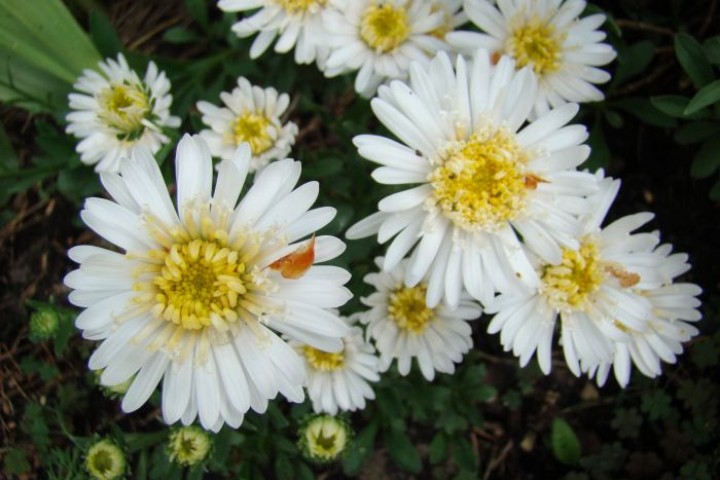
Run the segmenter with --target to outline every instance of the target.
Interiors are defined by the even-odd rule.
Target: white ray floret
[[[607,82],[611,75],[598,67],[608,64],[615,58],[616,52],[609,44],[602,43],[607,35],[598,28],[605,22],[605,14],[594,14],[578,19],[586,6],[585,0],[499,0],[495,6],[495,0],[465,0],[465,10],[471,21],[485,33],[459,31],[448,34],[447,41],[462,52],[468,53],[482,47],[497,56],[508,55],[515,59],[517,68],[529,66],[539,78],[539,89],[534,108],[534,116],[540,115],[566,102],[590,102],[603,100],[604,94],[594,85]]]
[[[324,69],[326,76],[330,77],[356,70],[355,91],[366,97],[372,96],[383,81],[390,79],[401,79],[407,77],[408,69],[411,61],[427,63],[437,51],[450,49],[443,39],[445,34],[444,29],[448,28],[447,8],[440,8],[431,0],[330,0],[329,8],[322,14],[328,32],[327,44],[332,48]]]
[[[274,49],[277,53],[285,53],[294,48],[294,58],[297,64],[307,64],[317,61],[321,68],[327,56],[327,46],[324,41],[325,37],[325,28],[320,15],[327,5],[328,0],[219,0],[218,7],[225,12],[251,12],[232,26],[232,30],[242,39],[257,34],[250,50],[250,58],[255,59],[262,55],[277,38]]]
[[[170,115],[171,98],[170,91],[171,86],[164,72],[159,71],[154,62],[149,62],[143,80],[132,70],[122,54],[118,54],[117,61],[109,59],[99,63],[99,69],[102,73],[92,70],[86,70],[73,86],[78,93],[69,94],[69,106],[72,111],[66,117],[68,124],[66,132],[80,139],[77,149],[83,163],[94,166],[97,172],[119,172],[122,159],[128,157],[138,148],[142,146],[155,153],[170,139],[162,132],[166,128],[177,128],[180,124],[180,118]]]
[[[379,202],[379,212],[355,224],[346,234],[349,239],[377,234],[381,244],[393,238],[385,257],[383,270],[391,270],[414,248],[405,272],[405,282],[411,287],[428,275],[428,306],[433,307],[444,298],[451,307],[457,305],[463,287],[480,302],[489,302],[497,291],[511,291],[525,284],[532,287],[538,281],[521,241],[533,252],[549,263],[561,262],[563,248],[577,249],[581,226],[576,216],[589,212],[593,206],[586,197],[597,190],[597,179],[591,174],[575,170],[589,155],[586,127],[567,124],[579,110],[576,104],[567,104],[526,125],[536,88],[535,77],[527,68],[516,72],[513,61],[505,56],[495,67],[486,52],[479,51],[470,65],[460,56],[455,69],[446,54],[440,52],[427,69],[416,63],[411,68],[409,86],[397,80],[379,90],[379,98],[372,99],[372,109],[380,120],[401,142],[375,135],[359,135],[353,140],[362,156],[382,166],[372,173],[373,179],[386,184],[416,184],[412,188],[390,195]]]
[[[91,370],[103,369],[100,383],[112,386],[134,377],[121,403],[125,413],[142,407],[162,379],[162,411],[165,422],[191,424],[197,416],[203,428],[218,431],[224,423],[237,428],[249,408],[261,413],[278,393],[295,402],[302,401],[306,374],[302,360],[279,333],[325,351],[338,351],[349,328],[333,311],[352,296],[344,286],[350,275],[338,267],[315,265],[340,255],[345,245],[333,236],[314,237],[314,232],[335,217],[332,207],[309,209],[318,196],[318,183],[310,182],[295,188],[300,172],[300,164],[288,158],[269,165],[256,179],[242,199],[238,199],[249,170],[250,154],[248,145],[241,146],[234,157],[220,165],[214,191],[212,159],[202,138],[185,136],[178,145],[176,159],[177,208],[172,202],[155,159],[144,149],[122,164],[120,174],[103,174],[100,179],[113,199],[89,198],[80,216],[89,227],[122,252],[91,246],[73,247],[68,254],[80,266],[65,277],[71,303],[85,309],[75,321],[85,338],[102,342],[89,359]]]
[[[304,358],[308,376],[307,392],[311,400],[314,412],[335,415],[339,412],[353,411],[365,408],[366,399],[372,400],[376,397],[369,382],[377,382],[380,378],[378,372],[379,363],[372,344],[364,340],[362,329],[355,325],[356,316],[344,319],[351,329],[349,334],[343,337],[343,350],[333,353],[326,352],[296,341],[290,341],[290,345]]]
[[[239,145],[246,142],[250,145],[252,156],[250,166],[251,173],[261,169],[271,161],[286,157],[294,143],[298,129],[296,124],[290,121],[282,123],[281,118],[286,111],[290,102],[288,94],[284,93],[280,94],[272,87],[264,89],[253,85],[243,76],[237,79],[238,86],[230,92],[221,92],[220,97],[226,107],[219,107],[205,101],[198,102],[197,108],[203,114],[202,121],[211,128],[200,132],[200,136],[206,141],[213,156],[226,160],[231,158]]]
[[[617,378],[624,387],[629,379],[630,355],[645,375],[660,374],[659,358],[670,362],[682,350],[680,343],[698,332],[692,327],[678,320],[698,320],[700,315],[696,312],[698,287],[687,284],[671,285],[673,277],[688,269],[685,256],[662,257],[670,251],[664,246],[656,249],[659,242],[659,233],[633,233],[653,218],[651,214],[643,213],[622,217],[604,228],[600,226],[619,188],[619,182],[608,178],[601,181],[601,190],[595,197],[598,209],[588,216],[578,250],[563,250],[563,261],[558,266],[539,261],[534,264],[541,281],[535,290],[500,295],[487,307],[486,312],[496,314],[488,327],[489,333],[499,333],[504,348],[520,358],[520,364],[524,366],[535,354],[543,372],[550,373],[552,347],[556,323],[560,322],[560,337],[565,360],[571,371],[578,376],[584,371],[594,372],[600,367],[599,381],[604,382],[610,365],[615,362]],[[670,273],[671,268],[682,267]]]
[[[390,272],[379,272],[366,275],[364,281],[374,287],[377,291],[360,300],[371,309],[361,315],[361,321],[367,324],[367,335],[373,338],[380,355],[380,371],[387,371],[393,360],[397,360],[398,372],[405,377],[410,371],[413,358],[417,360],[422,375],[429,381],[434,380],[435,372],[453,374],[456,366],[472,346],[470,321],[479,317],[483,310],[466,292],[462,294],[456,308],[450,309],[446,304],[440,304],[432,308],[427,306],[425,300],[427,285],[424,281],[412,287],[405,284],[404,277],[408,262],[404,260]],[[383,263],[383,257],[378,257],[375,261],[379,268]]]

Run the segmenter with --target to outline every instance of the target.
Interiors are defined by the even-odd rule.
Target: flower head
[[[335,415],[340,411],[352,411],[365,408],[365,399],[375,399],[374,392],[368,382],[375,382],[379,380],[378,369],[378,360],[375,354],[375,348],[363,339],[363,331],[354,325],[354,319],[344,319],[351,328],[350,334],[343,337],[343,350],[331,354],[294,341],[289,342],[305,360],[308,377],[307,390],[315,412]]]
[[[409,374],[413,357],[417,360],[422,374],[429,382],[434,379],[435,371],[452,374],[455,370],[455,363],[459,363],[472,346],[471,329],[468,321],[478,318],[482,312],[478,304],[467,294],[463,293],[456,308],[452,310],[443,304],[430,308],[426,303],[427,282],[423,281],[411,288],[403,282],[408,261],[403,261],[390,272],[371,273],[365,276],[364,281],[378,290],[360,301],[371,308],[360,317],[368,325],[367,334],[374,339],[380,355],[380,371],[386,371],[395,358],[398,362],[398,370],[402,376]],[[379,268],[383,263],[383,258],[375,258]]]
[[[297,63],[305,64],[317,61],[321,68],[327,55],[327,48],[323,42],[325,31],[325,27],[321,19],[321,14],[329,0],[258,0],[249,2],[242,0],[220,0],[217,5],[222,11],[232,12],[257,10],[233,25],[232,29],[239,37],[243,38],[258,34],[250,48],[250,57],[254,59],[262,55],[278,37],[274,50],[279,53],[285,53],[295,47],[294,59]]]
[[[524,366],[535,353],[541,368],[546,374],[550,372],[552,344],[556,322],[560,320],[560,332],[565,359],[571,371],[578,376],[583,370],[598,375],[599,384],[605,382],[610,365],[614,364],[619,383],[624,386],[628,383],[631,358],[645,375],[654,376],[660,373],[660,359],[673,363],[676,354],[682,352],[681,343],[697,333],[696,329],[684,322],[699,320],[697,296],[700,288],[691,284],[672,284],[673,278],[689,268],[684,255],[669,255],[669,246],[658,247],[659,233],[633,233],[652,218],[652,214],[636,214],[621,218],[603,228],[599,227],[618,190],[619,182],[608,179],[602,179],[600,191],[595,195],[596,211],[587,217],[578,250],[564,249],[561,263],[552,264],[536,259],[534,264],[540,280],[538,288],[499,295],[486,310],[496,314],[487,329],[491,333],[501,332],[500,339],[506,350],[512,350]]]
[[[102,341],[89,360],[90,369],[103,369],[101,383],[114,386],[136,375],[122,402],[123,411],[132,412],[145,403],[162,378],[162,415],[168,424],[181,420],[187,426],[198,416],[203,427],[217,431],[225,423],[237,428],[249,408],[261,413],[279,392],[292,401],[302,401],[306,377],[302,360],[275,331],[324,351],[339,351],[349,327],[328,309],[339,307],[352,296],[343,285],[351,276],[339,267],[314,265],[338,256],[345,246],[335,237],[321,236],[303,240],[334,218],[334,208],[309,209],[319,193],[316,181],[294,188],[300,174],[300,164],[290,159],[274,162],[260,173],[241,201],[237,203],[250,165],[250,146],[242,145],[232,159],[221,163],[214,192],[212,188],[213,169],[209,151],[200,137],[185,136],[178,145],[176,158],[177,208],[173,205],[156,162],[146,150],[123,163],[120,174],[103,174],[101,180],[114,200],[88,198],[80,217],[100,236],[122,249],[122,254],[90,245],[72,248],[68,254],[81,267],[65,276],[65,284],[74,289],[69,298],[73,304],[86,308],[75,321],[85,338]]]
[[[590,149],[581,143],[588,137],[584,126],[566,125],[578,111],[576,104],[565,105],[526,125],[536,87],[535,78],[527,68],[516,72],[513,61],[506,56],[493,66],[487,52],[479,51],[470,65],[460,56],[454,69],[447,55],[441,51],[428,68],[416,63],[411,67],[409,86],[397,80],[379,90],[379,98],[372,99],[373,112],[401,142],[375,135],[359,135],[354,140],[361,156],[382,165],[371,174],[379,183],[414,185],[379,201],[379,212],[352,226],[347,233],[348,239],[377,234],[381,244],[393,238],[384,260],[383,269],[390,272],[414,248],[404,272],[405,285],[412,288],[427,275],[427,305],[432,308],[444,299],[452,307],[457,306],[463,287],[477,300],[489,302],[496,291],[508,291],[538,282],[521,242],[546,261],[555,265],[561,261],[563,248],[578,249],[579,215],[591,211],[592,205],[587,196],[598,189],[595,176],[574,169],[587,158]]]
[[[355,1],[335,0],[323,14],[323,19],[328,30],[328,41],[331,51],[324,70],[328,77],[351,71],[358,71],[355,82],[355,90],[366,97],[372,96],[380,83],[387,79],[406,78],[411,60],[427,63],[438,50],[447,50],[448,46],[437,33],[447,26],[448,18],[445,9],[440,9],[428,0],[359,0]]]
[[[204,101],[198,102],[197,106],[202,115],[202,121],[212,129],[201,130],[200,135],[208,144],[211,154],[224,160],[230,160],[239,145],[249,143],[252,156],[249,171],[256,171],[266,166],[270,161],[285,158],[291,148],[298,130],[296,125],[292,122],[281,123],[280,117],[284,114],[289,104],[289,97],[286,93],[280,94],[273,88],[264,89],[251,85],[247,79],[240,77],[237,82],[238,86],[231,92],[223,92],[219,95],[226,107],[219,107]]]
[[[534,115],[538,116],[566,102],[578,102],[601,101],[605,96],[593,85],[609,81],[609,73],[595,67],[606,65],[615,58],[616,53],[610,45],[602,43],[605,33],[597,29],[605,22],[605,15],[597,14],[578,19],[587,4],[584,0],[563,0],[551,2],[543,2],[532,0],[520,0],[496,4],[491,0],[465,0],[465,11],[474,24],[486,33],[458,31],[449,34],[447,38],[449,43],[468,54],[479,48],[484,48],[496,55],[507,55],[515,59],[517,69],[529,66],[539,78],[539,88],[534,107]]]
[[[126,472],[126,462],[125,455],[121,448],[109,439],[102,439],[91,445],[86,454],[85,461],[85,468],[91,477],[98,480],[111,480],[123,478]]]
[[[170,434],[168,441],[168,455],[171,461],[187,467],[193,466],[203,461],[208,457],[212,444],[212,439],[207,432],[195,426],[189,426],[176,429]]]
[[[58,314],[54,309],[46,307],[42,307],[32,313],[30,319],[29,332],[28,337],[32,342],[37,343],[47,340],[55,336],[58,330],[60,323],[60,319]]]
[[[102,74],[92,70],[85,70],[74,86],[79,93],[70,93],[69,98],[70,107],[73,111],[66,118],[69,124],[66,131],[81,139],[76,148],[83,163],[94,166],[97,172],[117,172],[120,168],[121,160],[130,156],[140,145],[155,153],[170,139],[161,132],[164,127],[177,128],[180,124],[180,119],[170,115],[169,108],[171,104],[170,83],[163,72],[159,71],[152,61],[148,64],[144,79],[140,79],[136,72],[130,69],[123,55],[119,54],[117,60],[107,59],[99,64]]]
[[[305,457],[317,463],[326,463],[337,459],[345,450],[350,440],[351,432],[349,425],[345,421],[340,418],[325,414],[321,414],[309,418],[299,431],[300,438],[299,443],[300,448]]]

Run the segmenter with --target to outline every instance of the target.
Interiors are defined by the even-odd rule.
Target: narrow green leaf
[[[114,26],[103,12],[96,9],[90,10],[89,19],[90,35],[95,45],[103,57],[115,57],[117,53],[122,51],[123,45],[116,31]]]
[[[720,166],[720,137],[713,137],[703,143],[693,160],[690,172],[691,176],[695,178],[705,178],[713,174]]]
[[[173,27],[165,31],[163,35],[163,39],[169,43],[180,44],[190,43],[197,40],[197,35],[191,31],[183,27],[177,26],[179,27]]]
[[[453,458],[458,466],[463,470],[474,473],[478,468],[478,459],[474,452],[471,444],[467,438],[462,437],[457,439],[453,446]]]
[[[447,444],[447,439],[446,435],[439,431],[434,437],[429,446],[428,452],[429,460],[431,464],[438,464],[446,458],[448,445]]]
[[[720,101],[720,78],[702,87],[690,101],[684,112],[685,115],[690,115],[697,112],[703,108],[716,103],[716,102]]]
[[[677,118],[683,118],[685,115],[685,110],[690,100],[688,97],[677,95],[663,95],[661,96],[651,97],[652,104],[660,111],[670,116]]]
[[[578,438],[570,425],[564,420],[560,418],[556,418],[553,422],[551,429],[551,443],[554,456],[562,463],[568,465],[577,465],[581,455],[581,447]]]
[[[704,42],[703,47],[705,53],[708,59],[713,65],[720,66],[720,36],[715,36],[708,39]]]
[[[373,421],[361,432],[354,437],[346,452],[343,457],[342,462],[343,472],[348,476],[353,476],[357,474],[366,460],[372,454],[376,435],[378,430],[378,421]]]
[[[419,473],[422,469],[422,463],[421,458],[418,452],[403,430],[395,429],[391,429],[388,435],[388,447],[390,456],[397,465],[404,470],[414,473]]]
[[[185,0],[185,4],[188,10],[191,15],[203,28],[207,29],[209,25],[207,7],[205,0]]]
[[[289,479],[294,478],[294,469],[292,463],[286,455],[278,455],[275,460],[274,468],[275,472],[275,478],[282,479]]]
[[[710,191],[709,196],[713,201],[720,202],[720,179],[718,179],[713,186]]]
[[[607,168],[610,162],[610,153],[602,126],[602,121],[596,120],[589,132],[588,144],[591,148],[590,156],[583,165],[583,168],[587,168],[591,171],[595,171],[601,168]]]
[[[679,62],[694,84],[699,89],[711,82],[714,78],[712,67],[701,44],[693,37],[685,33],[680,33],[675,36],[675,52]]]
[[[673,128],[677,126],[677,120],[656,109],[648,98],[634,97],[628,97],[616,101],[612,103],[613,107],[623,110],[635,116],[645,123],[654,126],[662,128]]]
[[[708,121],[700,121],[682,125],[675,131],[674,138],[675,141],[680,144],[685,145],[701,142],[720,132],[720,123]]]
[[[16,153],[13,148],[3,124],[0,124],[0,172],[17,168],[18,164],[18,161]]]
[[[617,58],[618,64],[612,81],[613,85],[620,85],[629,79],[638,75],[644,72],[650,64],[655,54],[655,46],[651,41],[643,40],[628,46],[621,47]]]

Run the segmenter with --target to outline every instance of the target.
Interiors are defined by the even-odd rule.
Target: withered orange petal
[[[302,277],[315,261],[315,238],[314,234],[307,244],[300,246],[293,252],[275,261],[269,266],[271,269],[279,271],[283,278],[296,279]]]

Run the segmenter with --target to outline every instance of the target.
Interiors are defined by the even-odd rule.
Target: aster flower
[[[170,460],[186,467],[190,467],[198,464],[206,459],[210,452],[212,445],[212,439],[208,433],[196,426],[189,426],[176,429],[170,434],[168,441],[168,456]]]
[[[539,261],[534,265],[541,281],[535,290],[501,295],[485,309],[487,313],[497,313],[487,328],[490,333],[501,333],[500,339],[506,350],[512,350],[524,366],[535,353],[543,373],[550,373],[552,342],[558,318],[565,361],[575,375],[601,367],[600,379],[606,378],[608,365],[615,362],[620,383],[625,385],[629,376],[629,352],[643,371],[659,373],[659,357],[670,361],[678,351],[679,344],[697,332],[694,328],[678,320],[696,320],[700,317],[695,309],[698,288],[687,284],[671,285],[672,278],[687,269],[684,256],[667,257],[667,247],[656,248],[659,242],[659,233],[632,233],[653,218],[650,213],[642,213],[623,217],[601,229],[600,225],[619,188],[619,181],[603,179],[599,193],[595,197],[598,207],[594,213],[586,217],[585,227],[578,250],[564,249],[562,263],[554,265]]]
[[[159,71],[153,61],[149,62],[143,81],[128,65],[123,55],[118,53],[117,61],[109,58],[98,64],[102,74],[92,70],[86,70],[73,86],[79,93],[70,93],[69,106],[73,111],[66,116],[68,124],[66,132],[80,138],[77,149],[83,163],[94,166],[97,172],[116,172],[120,170],[121,159],[129,157],[136,148],[143,146],[155,153],[170,139],[162,133],[164,127],[177,128],[180,124],[180,118],[170,115],[169,109],[173,99],[169,92],[171,86],[164,73]]]
[[[86,454],[85,461],[85,467],[91,478],[98,480],[117,480],[125,477],[127,465],[125,455],[122,449],[112,441],[108,439],[101,439],[90,446]]]
[[[371,308],[361,316],[361,321],[367,324],[367,335],[373,338],[380,355],[380,371],[386,371],[394,359],[398,359],[398,372],[405,377],[410,371],[412,359],[416,359],[424,377],[430,382],[434,379],[435,371],[452,374],[465,353],[472,347],[471,328],[468,321],[478,318],[483,311],[468,294],[462,293],[457,308],[451,309],[443,303],[431,308],[425,302],[427,283],[423,282],[411,287],[404,283],[405,270],[409,264],[405,260],[389,272],[369,273],[363,280],[377,290],[367,297],[361,299],[362,303]],[[375,259],[378,268],[383,264],[382,256]]]
[[[611,75],[597,67],[605,65],[615,59],[616,53],[610,45],[602,42],[607,35],[598,29],[605,21],[605,15],[597,14],[578,19],[586,6],[585,0],[507,0],[496,2],[489,0],[465,0],[465,10],[470,20],[486,33],[456,31],[447,35],[448,42],[465,53],[473,52],[478,48],[485,48],[496,56],[507,55],[515,59],[517,68],[531,67],[539,79],[539,89],[534,108],[534,114],[538,116],[566,102],[589,102],[604,100],[604,95],[594,84],[606,83]]]
[[[327,43],[332,48],[324,70],[327,77],[358,70],[355,82],[355,90],[365,97],[373,96],[379,84],[387,79],[405,78],[411,60],[427,63],[438,50],[449,50],[448,45],[436,35],[447,25],[446,10],[427,0],[330,0],[330,7],[323,12],[323,19],[328,31]]]
[[[387,251],[382,270],[390,271],[416,246],[405,269],[404,282],[411,288],[427,275],[427,305],[432,308],[444,298],[451,307],[457,306],[463,288],[483,303],[490,301],[496,291],[509,291],[538,282],[522,243],[548,263],[561,263],[563,248],[577,249],[581,226],[576,216],[591,210],[592,204],[585,197],[598,189],[595,176],[574,169],[588,157],[586,127],[567,124],[579,110],[576,104],[567,104],[525,126],[536,88],[535,77],[527,68],[516,72],[512,60],[505,57],[494,67],[487,53],[479,50],[471,66],[460,56],[455,69],[442,51],[427,69],[416,63],[410,69],[410,86],[396,80],[382,89],[371,104],[376,116],[402,143],[378,135],[361,135],[353,138],[361,156],[382,165],[371,174],[376,181],[387,184],[416,184],[412,188],[390,195],[379,202],[379,211],[349,228],[347,238],[360,238],[376,233],[381,244],[395,236]]]
[[[698,328],[686,322],[695,322],[701,319],[701,315],[697,308],[702,304],[696,297],[702,293],[702,289],[693,283],[674,283],[674,279],[690,269],[687,255],[678,253],[672,254],[672,245],[664,244],[654,250],[662,279],[661,285],[656,288],[639,291],[652,305],[652,315],[649,319],[646,331],[627,330],[628,341],[616,344],[612,361],[594,365],[584,366],[590,377],[596,376],[597,384],[601,386],[606,382],[611,366],[618,383],[624,388],[629,383],[633,363],[643,375],[652,378],[659,376],[662,372],[661,361],[674,364],[678,355],[683,353],[683,344],[699,333]]]
[[[290,158],[269,165],[256,179],[241,201],[237,203],[249,168],[250,147],[241,145],[233,159],[221,163],[215,188],[211,193],[213,168],[209,151],[200,137],[185,136],[179,143],[176,156],[177,208],[173,205],[156,162],[147,151],[141,151],[122,164],[120,174],[103,174],[101,180],[114,201],[97,198],[87,199],[80,217],[99,235],[122,250],[122,254],[90,245],[71,248],[68,256],[81,266],[65,277],[70,302],[85,309],[75,321],[86,339],[103,341],[90,357],[89,368],[102,370],[101,383],[114,386],[136,375],[121,403],[125,413],[142,407],[162,379],[162,414],[168,425],[180,420],[187,426],[198,416],[202,427],[218,431],[224,423],[237,428],[249,408],[261,413],[279,392],[292,401],[302,401],[306,376],[302,360],[276,332],[326,351],[339,351],[349,327],[330,310],[344,304],[352,295],[342,286],[351,276],[339,267],[314,265],[338,256],[345,245],[335,237],[321,236],[303,240],[333,219],[336,210],[327,207],[308,210],[318,195],[318,184],[312,181],[294,189],[302,167]]]
[[[231,92],[222,92],[219,96],[227,108],[216,106],[203,100],[197,103],[198,110],[203,114],[202,121],[211,128],[200,132],[200,136],[206,141],[213,156],[226,160],[232,157],[238,146],[246,141],[250,146],[252,156],[250,166],[251,173],[266,166],[270,161],[285,158],[294,143],[298,128],[292,121],[282,124],[280,118],[285,112],[289,104],[289,97],[286,93],[280,94],[273,88],[264,89],[251,85],[247,79],[240,77],[237,82],[238,86]]]
[[[295,47],[294,58],[297,63],[305,64],[317,61],[321,67],[327,55],[327,49],[323,41],[325,30],[320,14],[326,6],[327,0],[220,0],[217,7],[226,12],[239,12],[256,11],[233,25],[232,29],[241,39],[258,33],[250,49],[250,56],[253,60],[263,54],[278,37],[274,50],[279,53],[285,53]]]
[[[339,411],[352,411],[365,408],[365,399],[375,399],[374,393],[368,382],[375,382],[379,380],[378,369],[378,362],[373,345],[364,341],[362,329],[354,325],[354,320],[344,319],[351,329],[349,334],[343,337],[343,349],[335,353],[329,353],[295,341],[289,342],[304,359],[308,375],[307,390],[315,412],[336,415]]]
[[[327,463],[338,459],[346,449],[350,441],[351,431],[347,422],[340,418],[325,414],[321,414],[309,418],[301,427],[299,431],[300,438],[298,444],[303,455],[308,459],[316,463]]]

